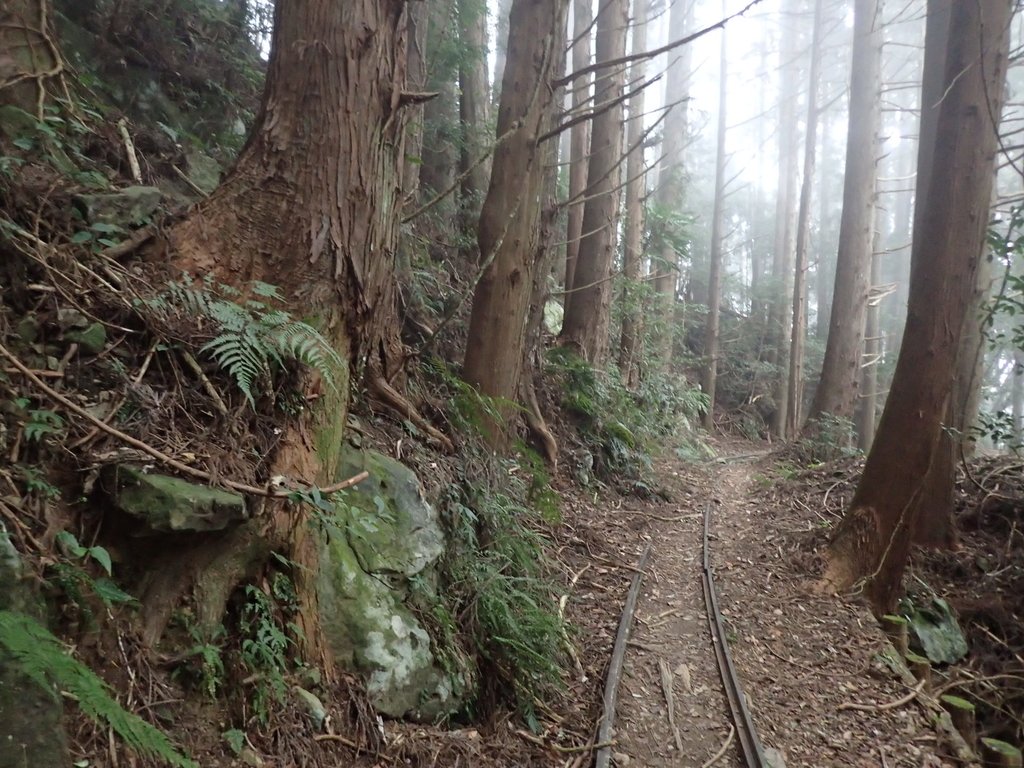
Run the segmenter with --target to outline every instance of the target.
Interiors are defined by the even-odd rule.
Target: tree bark
[[[821,42],[823,19],[823,0],[815,0],[806,119],[806,130],[803,174],[797,223],[793,295],[788,377],[786,434],[792,436],[799,432],[803,395],[803,368],[806,331],[806,284],[810,238],[810,210],[814,173],[818,116],[817,93],[820,78]]]
[[[562,308],[567,312],[574,298],[572,288],[580,245],[584,206],[583,198],[587,185],[588,163],[591,125],[590,121],[583,121],[570,128],[569,201],[566,213],[566,256],[564,284],[566,291]],[[574,72],[592,64],[592,50],[593,0],[573,0],[573,34],[575,42],[571,50],[572,67]],[[573,82],[571,95],[573,112],[579,112],[585,110],[591,97],[593,76],[589,74]]]
[[[504,137],[494,153],[491,180],[479,221],[478,236],[483,272],[474,292],[464,367],[464,378],[486,395],[514,401],[519,388],[524,356],[525,329],[538,253],[540,202],[544,186],[546,152],[537,139],[553,125],[554,110],[560,101],[549,85],[563,44],[568,0],[514,0],[510,15],[507,58],[497,123],[497,135]],[[494,445],[503,445],[507,437],[503,425],[491,425],[490,436]]]
[[[646,186],[643,143],[645,91],[641,90],[630,97],[627,145],[630,151],[627,161],[625,219],[623,251],[623,287],[622,292],[623,314],[618,361],[620,371],[628,387],[635,387],[639,382],[639,368],[641,332],[640,293],[640,269],[644,216],[643,198]],[[634,7],[632,49],[633,55],[646,51],[647,16],[650,0],[635,0]],[[631,65],[628,81],[634,83],[643,82],[647,65],[642,58]]]
[[[624,68],[613,66],[599,71],[595,87],[595,107],[602,110],[593,119],[581,239],[571,288],[573,297],[565,314],[560,338],[562,343],[576,349],[585,360],[596,366],[602,363],[608,347],[610,317],[611,275],[615,251],[620,198],[621,163],[623,148],[623,107],[621,102],[625,81]],[[595,53],[597,62],[609,62],[625,56],[628,21],[628,0],[602,0],[598,7]]]
[[[933,25],[943,22],[928,14],[930,59],[942,61],[942,98],[935,104],[935,125],[919,152],[919,215],[915,221],[908,317],[891,391],[857,491],[831,545],[823,585],[831,589],[846,589],[861,583],[876,613],[883,614],[894,608],[918,518],[929,514],[918,501],[925,489],[925,479],[940,452],[940,439],[950,400],[960,340],[987,227],[998,122],[1003,96],[1008,54],[1009,0],[991,0],[979,3],[950,3],[946,39],[931,34]],[[938,11],[934,0],[930,1],[928,11]]]
[[[857,399],[865,331],[864,327],[873,247],[876,174],[876,136],[880,114],[880,82],[881,32],[878,15],[878,0],[856,0],[854,7],[854,35],[843,203],[830,323],[821,377],[809,413],[808,423],[820,415],[826,414],[847,419],[853,419]]]
[[[276,4],[273,41],[262,104],[250,136],[235,165],[219,188],[169,233],[176,264],[193,275],[207,275],[245,291],[255,279],[278,285],[289,308],[314,322],[344,358],[349,368],[336,393],[323,396],[318,407],[284,429],[276,455],[268,459],[268,473],[324,483],[334,481],[349,397],[349,377],[364,362],[381,376],[392,376],[398,345],[394,267],[401,199],[405,111],[401,97],[406,78],[406,4],[400,0],[353,0],[341,4],[324,0],[291,0]],[[302,606],[300,619],[307,655],[316,654],[321,643],[315,603],[318,543],[303,506],[279,503],[269,510],[261,533],[274,549],[300,565],[294,572]],[[208,570],[224,578],[224,569],[245,569],[232,552],[221,552]],[[201,572],[191,584],[204,583]]]
[[[714,410],[716,394],[721,290],[721,269],[723,245],[724,192],[726,165],[727,90],[728,68],[727,30],[722,28],[720,42],[719,105],[714,196],[712,215],[708,289],[708,308],[705,332],[704,349],[705,363],[703,389],[709,400],[709,405],[704,415],[704,427],[710,431],[714,426]],[[727,15],[727,9],[723,3],[723,16]]]

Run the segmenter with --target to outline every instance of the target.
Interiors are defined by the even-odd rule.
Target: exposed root
[[[411,422],[419,429],[426,434],[429,439],[445,451],[450,453],[454,452],[454,445],[449,438],[426,420],[410,402],[381,376],[372,376],[369,383],[370,394],[374,397],[383,405],[389,408]]]

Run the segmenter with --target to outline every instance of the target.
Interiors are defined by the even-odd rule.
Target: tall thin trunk
[[[831,315],[821,378],[809,413],[809,421],[823,414],[849,419],[854,415],[861,369],[865,316],[873,251],[876,174],[876,135],[880,113],[881,37],[878,16],[878,0],[856,0],[854,8],[854,34],[843,202]]]
[[[688,45],[679,50],[670,52],[666,78],[665,101],[671,107],[664,123],[661,158],[658,171],[657,203],[663,217],[682,210],[684,199],[684,153],[688,132],[688,99],[692,66],[692,46]],[[657,349],[652,351],[661,368],[667,370],[671,362],[674,333],[674,316],[680,263],[684,255],[677,252],[671,237],[665,237],[653,271],[654,277],[653,284],[655,296],[654,316],[659,328]],[[694,25],[694,0],[677,0],[671,4],[669,24],[669,40],[681,39]]]
[[[714,410],[716,394],[719,339],[719,320],[721,292],[720,280],[723,245],[724,192],[726,163],[727,91],[728,69],[727,33],[724,27],[721,32],[720,53],[719,111],[717,129],[716,167],[709,262],[708,305],[704,348],[705,362],[703,389],[709,400],[709,406],[704,415],[704,427],[710,431],[714,426]],[[728,12],[723,2],[723,16]]]
[[[519,388],[524,356],[525,329],[538,253],[538,233],[547,154],[537,140],[551,125],[558,100],[548,84],[554,73],[565,32],[565,18],[568,0],[514,0],[510,15],[507,58],[497,123],[497,135],[505,137],[494,153],[493,170],[478,229],[478,243],[484,270],[474,292],[464,366],[464,378],[488,396],[514,401]],[[503,444],[507,437],[505,425],[493,424],[490,437],[495,444]]]
[[[779,186],[776,204],[776,223],[772,267],[774,293],[768,308],[768,331],[772,362],[778,372],[774,395],[775,408],[773,412],[771,426],[773,434],[784,439],[787,435],[788,411],[788,368],[791,315],[788,309],[793,289],[793,260],[796,207],[796,188],[799,174],[798,157],[799,138],[797,121],[799,32],[796,22],[801,6],[800,0],[790,0],[784,7],[784,23],[780,56],[779,131]]]
[[[627,161],[626,179],[625,227],[623,250],[623,288],[622,292],[623,314],[618,363],[627,385],[634,386],[639,382],[640,332],[641,322],[639,280],[644,218],[643,197],[646,184],[644,169],[644,149],[641,145],[644,126],[645,91],[641,90],[630,97],[627,147],[631,149]],[[648,6],[651,0],[635,0],[633,24],[632,51],[635,55],[646,50]],[[645,77],[646,67],[644,59],[639,59],[631,66],[628,81],[634,83],[640,83]]]
[[[573,201],[567,207],[565,279],[563,284],[567,291],[564,300],[564,308],[567,312],[573,300],[572,286],[580,245],[584,207],[583,196],[587,185],[588,159],[591,126],[588,120],[573,125],[570,131],[569,201]],[[575,42],[571,50],[572,69],[577,72],[592,63],[592,50],[593,0],[573,0],[573,34]],[[587,75],[578,79],[571,84],[572,109],[576,112],[585,110],[591,95],[593,76]]]
[[[925,120],[935,120],[934,129],[921,131],[923,139],[919,152],[918,209],[913,244],[909,312],[891,391],[857,491],[831,545],[824,586],[843,590],[861,581],[877,615],[891,611],[898,596],[914,533],[934,513],[919,501],[930,493],[927,477],[942,452],[943,421],[947,418],[964,322],[969,306],[988,221],[998,122],[1004,91],[1009,41],[1010,0],[981,3],[930,0],[925,63],[941,62],[941,100],[931,102],[925,89]],[[931,34],[936,23],[945,25],[944,37]],[[939,4],[949,11],[948,20],[939,21]]]
[[[461,137],[459,170],[460,176],[460,212],[463,223],[463,232],[470,233],[478,218],[480,207],[487,189],[490,166],[488,162],[479,162],[485,151],[489,106],[489,90],[487,76],[487,23],[486,6],[478,0],[458,0],[459,31],[463,48],[459,63],[459,106]]]
[[[498,106],[507,57],[507,43],[509,31],[509,19],[512,0],[498,0],[496,14],[495,60],[491,93],[491,101],[495,108]]]
[[[595,87],[595,106],[602,110],[593,119],[588,172],[587,197],[584,207],[581,240],[572,282],[573,297],[565,314],[561,336],[562,343],[574,348],[591,364],[600,365],[607,350],[610,318],[611,276],[616,241],[620,196],[621,161],[623,146],[623,107],[621,102],[625,80],[624,70],[615,64],[599,71]],[[628,0],[601,0],[598,11],[595,52],[597,63],[621,59],[625,54],[628,23]]]
[[[796,434],[800,427],[803,391],[803,367],[806,330],[806,278],[810,240],[810,210],[815,161],[818,114],[817,93],[820,78],[821,42],[823,19],[823,0],[815,0],[807,106],[805,146],[803,174],[797,223],[793,297],[787,397],[787,434],[791,436]]]
[[[876,297],[868,302],[866,312],[864,350],[860,363],[861,387],[856,416],[858,447],[866,453],[870,449],[874,439],[877,418],[878,398],[878,371],[881,360],[882,345],[880,335],[880,305],[881,297]],[[876,233],[871,261],[870,287],[873,291],[879,284],[881,277],[881,255],[878,250],[879,240]]]
[[[423,139],[421,157],[420,178],[421,198],[428,199],[451,186],[455,179],[459,156],[456,142],[458,119],[458,101],[456,92],[457,70],[449,65],[442,53],[444,48],[451,45],[457,34],[455,0],[437,0],[427,5],[426,59],[427,89],[439,93],[436,97],[426,102],[423,111]],[[449,197],[438,207],[439,213],[454,214],[454,205]]]

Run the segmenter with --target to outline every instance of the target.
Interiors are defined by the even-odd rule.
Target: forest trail
[[[890,707],[909,691],[876,657],[886,643],[868,611],[862,605],[812,593],[817,549],[825,543],[827,518],[772,495],[770,479],[779,459],[745,444],[722,447],[729,453],[698,468],[672,460],[658,469],[672,500],[644,510],[653,552],[638,604],[621,684],[615,731],[614,765],[662,767],[744,766],[735,737],[722,751],[730,736],[731,718],[715,659],[702,587],[703,508],[711,500],[710,554],[724,626],[738,676],[769,762],[772,766],[953,766],[940,757],[936,737],[923,711],[912,701]],[[669,688],[674,726],[670,721]]]

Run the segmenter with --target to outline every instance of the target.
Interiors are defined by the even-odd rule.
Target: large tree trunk
[[[684,191],[684,153],[688,132],[688,97],[693,55],[691,44],[670,53],[666,77],[665,101],[670,110],[664,121],[661,159],[659,163],[656,200],[663,216],[680,211],[683,205]],[[654,316],[659,331],[657,347],[653,350],[653,356],[663,370],[667,370],[671,362],[673,347],[676,298],[681,254],[677,253],[673,239],[666,236],[659,252],[653,260]],[[669,24],[669,40],[681,39],[693,28],[694,4],[693,0],[677,0],[671,4]]]
[[[786,435],[795,436],[800,426],[803,395],[803,366],[806,329],[807,296],[806,287],[810,241],[810,210],[814,173],[818,116],[817,93],[820,78],[821,42],[823,19],[823,0],[815,0],[806,120],[806,129],[803,174],[797,222],[794,279],[788,377]]]
[[[789,0],[783,13],[784,23],[780,52],[779,137],[779,185],[776,208],[776,223],[772,267],[773,296],[768,306],[768,335],[772,361],[778,373],[774,396],[775,408],[772,415],[771,432],[784,440],[787,435],[788,368],[791,313],[788,309],[793,289],[793,261],[798,171],[798,135],[797,112],[799,66],[798,62],[799,36],[796,20],[800,12],[800,0]]]
[[[477,238],[484,270],[474,292],[463,377],[486,395],[513,401],[519,389],[524,353],[525,330],[536,265],[541,198],[545,179],[544,161],[548,156],[537,139],[552,126],[554,110],[560,102],[550,84],[563,43],[568,0],[514,0],[510,16],[508,52],[497,123],[497,134],[504,138],[495,151],[490,185],[481,214]],[[501,425],[491,425],[491,440],[499,445],[507,438]]]
[[[581,121],[570,128],[570,155],[568,201],[566,216],[566,256],[564,284],[565,290],[563,309],[567,312],[574,298],[572,288],[581,240],[584,205],[583,199],[587,185],[588,159],[591,126],[590,121]],[[575,0],[573,4],[573,29],[574,43],[571,49],[572,70],[578,71],[591,64],[592,52],[593,0]],[[571,85],[572,112],[577,113],[586,110],[590,99],[593,76],[588,74],[575,80]]]
[[[195,275],[206,275],[246,290],[252,280],[278,285],[289,308],[317,325],[346,361],[349,375],[366,361],[374,376],[386,376],[398,343],[394,267],[401,199],[405,112],[401,92],[406,79],[406,3],[401,0],[286,0],[276,5],[273,42],[262,104],[252,132],[235,165],[221,186],[169,234],[177,265]],[[213,598],[226,601],[235,577],[242,577],[272,548],[299,564],[294,573],[302,602],[301,623],[309,654],[320,645],[314,591],[318,545],[301,505],[274,504],[257,527],[249,526],[236,551],[215,551],[201,574],[184,574],[176,586],[185,590],[214,574],[224,593]],[[327,392],[313,412],[284,431],[276,454],[268,459],[269,473],[320,483],[334,482],[348,402],[348,378],[333,393]],[[160,619],[147,623],[151,638],[162,630]]]
[[[600,111],[592,120],[592,133],[581,239],[571,288],[573,297],[565,314],[561,336],[562,343],[574,348],[591,364],[600,365],[607,350],[610,318],[611,274],[615,252],[620,196],[621,163],[623,148],[623,108],[621,100],[625,78],[624,69],[618,64],[600,70],[596,81],[594,107]],[[601,0],[597,17],[595,55],[597,63],[615,61],[625,55],[628,21],[628,0]]]
[[[912,534],[920,516],[929,514],[918,501],[927,487],[925,478],[938,456],[955,373],[960,339],[975,283],[975,272],[987,228],[997,126],[1004,91],[1011,6],[1010,0],[991,0],[978,3],[951,2],[945,39],[931,34],[933,25],[943,23],[929,14],[928,59],[942,61],[942,99],[935,103],[936,117],[934,130],[921,132],[932,139],[921,145],[919,155],[919,216],[915,222],[908,318],[891,391],[857,491],[831,545],[823,585],[835,590],[861,585],[878,614],[893,610],[910,550]],[[935,0],[931,0],[928,11],[938,11]]]
[[[728,58],[726,28],[722,27],[720,40],[719,107],[717,135],[716,165],[709,262],[708,303],[704,348],[705,364],[703,382],[703,389],[709,400],[709,404],[704,416],[704,427],[710,431],[714,426],[714,410],[716,394],[721,290],[721,269],[723,246],[724,193],[726,165],[726,131]],[[723,3],[723,17],[728,13]]]
[[[618,363],[625,382],[630,388],[639,383],[640,333],[641,328],[640,297],[640,263],[642,259],[642,242],[644,219],[643,197],[646,185],[643,142],[645,91],[640,89],[629,98],[628,147],[624,242],[623,247],[623,287],[622,292],[623,314]],[[649,0],[635,0],[632,46],[633,55],[646,51],[646,34]],[[643,81],[646,70],[645,61],[639,58],[630,68],[629,81],[635,84]]]
[[[856,404],[861,367],[865,314],[869,286],[868,279],[873,250],[876,168],[876,134],[879,119],[881,32],[878,22],[878,0],[857,0],[854,7],[854,36],[843,204],[831,315],[822,373],[809,414],[809,421],[824,413],[852,420]]]

